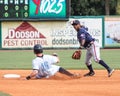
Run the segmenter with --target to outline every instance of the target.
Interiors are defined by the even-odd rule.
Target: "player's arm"
[[[58,57],[57,53],[53,53],[52,56],[55,56],[56,60],[53,60],[57,63],[61,62],[60,61],[59,57]]]
[[[59,57],[57,57],[57,63],[61,62],[60,61]]]
[[[34,77],[38,74],[38,70],[34,69],[31,74],[26,77],[27,81],[28,80]]]
[[[83,47],[85,43],[85,39],[82,39],[80,43],[81,44],[79,45]]]
[[[38,62],[37,63],[34,59],[32,62],[33,68],[32,67],[33,70],[30,75],[29,75],[25,78],[28,80],[34,77],[38,74],[39,65]]]
[[[82,49],[83,48],[86,41],[85,40],[85,34],[84,33],[80,35],[79,44],[80,42],[80,48]]]
[[[80,50],[84,48],[85,40],[86,39],[81,39],[83,40],[79,41],[80,46],[79,49]]]

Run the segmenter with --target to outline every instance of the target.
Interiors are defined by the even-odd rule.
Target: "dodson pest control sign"
[[[33,47],[34,45],[39,43],[40,44],[43,46],[47,46],[48,44],[48,42],[46,38],[47,34],[45,37],[44,32],[40,32],[39,30],[29,23],[27,22],[22,22],[12,23],[8,22],[6,23],[2,23],[3,30],[2,31],[2,47],[5,48],[26,48]],[[47,31],[46,29],[45,31]],[[9,26],[10,25],[12,26]]]

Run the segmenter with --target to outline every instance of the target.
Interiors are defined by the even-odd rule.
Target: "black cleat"
[[[108,72],[108,77],[112,77],[111,76],[114,71],[114,69],[110,69]]]
[[[94,71],[92,72],[87,73],[83,76],[85,77],[88,76],[92,76],[96,73]]]

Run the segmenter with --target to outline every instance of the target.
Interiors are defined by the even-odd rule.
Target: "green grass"
[[[35,55],[34,55],[32,50],[1,50],[0,53],[0,69],[30,69],[32,68],[32,64],[31,63],[33,58],[35,58]],[[57,64],[67,69],[86,69],[86,65],[84,63],[85,58],[85,54],[86,50],[82,50],[82,55],[81,60],[73,60],[71,57],[72,53],[76,50],[74,49],[57,50],[59,49],[55,50],[44,50],[44,54],[50,54],[54,53],[54,52],[58,54],[60,58],[60,62],[61,63]],[[116,69],[120,69],[120,49],[101,49],[101,59],[102,59],[107,63],[108,63],[109,66]],[[104,69],[103,67],[93,61],[93,67],[96,69]]]
[[[11,95],[1,92],[0,91],[0,96],[11,96]]]

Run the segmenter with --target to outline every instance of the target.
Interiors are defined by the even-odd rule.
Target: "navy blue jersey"
[[[85,40],[85,45],[84,43],[83,47],[87,48],[91,41],[94,41],[96,39],[92,38],[92,36],[84,29],[86,28],[80,28],[77,33],[77,37],[80,43],[84,38]]]

